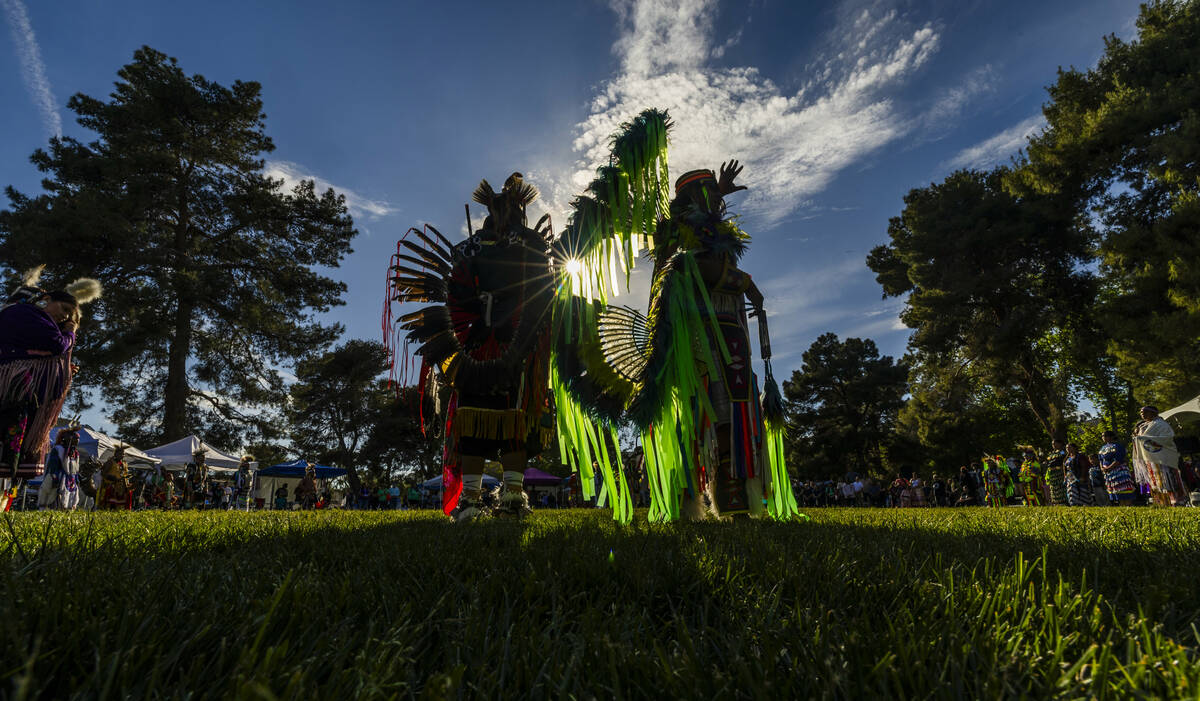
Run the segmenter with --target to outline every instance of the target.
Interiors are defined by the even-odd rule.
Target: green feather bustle
[[[612,505],[613,519],[621,523],[631,523],[633,513],[632,496],[622,467],[619,441],[615,426],[604,427],[592,418],[585,409],[567,390],[567,385],[559,374],[556,359],[551,357],[551,387],[556,407],[556,424],[561,460],[580,476],[581,488],[585,499],[594,497],[595,468],[599,469],[604,486]]]
[[[627,289],[636,258],[667,209],[669,194],[667,143],[670,120],[665,111],[646,110],[629,122],[613,137],[611,162],[598,170],[586,193],[575,199],[566,230],[556,245],[563,262],[576,260],[577,272],[567,273],[565,265],[559,266],[559,286],[552,309],[556,331],[555,354],[571,353],[573,357],[552,357],[551,378],[558,419],[559,440],[563,461],[581,475],[585,497],[592,497],[593,463],[598,467],[614,508],[614,519],[627,523],[632,517],[632,499],[620,462],[620,448],[611,414],[611,401],[627,402],[635,389],[629,382],[619,383],[598,352],[598,318],[594,301],[606,306],[610,295],[618,292],[622,275]],[[561,367],[579,367],[579,376],[562,377]],[[604,407],[598,406],[601,395],[606,400]]]
[[[629,122],[613,137],[611,161],[573,204],[574,211],[558,244],[562,259],[578,261],[577,272],[569,273],[560,265],[559,287],[554,304],[556,339],[551,366],[551,380],[556,405],[561,458],[581,476],[585,498],[592,496],[596,468],[612,501],[614,519],[627,524],[632,517],[632,497],[622,469],[615,425],[620,406],[640,433],[651,497],[650,521],[678,520],[682,491],[698,488],[695,446],[700,443],[699,426],[716,418],[702,377],[716,377],[731,357],[713,311],[712,300],[696,266],[695,251],[673,249],[657,260],[648,325],[651,339],[650,354],[642,379],[637,385],[618,377],[606,363],[599,344],[598,319],[611,294],[617,294],[622,272],[628,289],[631,270],[640,249],[649,245],[669,209],[670,193],[667,146],[670,119],[664,111],[646,110]],[[773,398],[764,395],[767,417],[764,439],[769,466],[768,514],[777,519],[790,519],[798,513],[784,461],[782,414]],[[767,395],[778,390],[768,368]],[[741,246],[748,237],[731,222]]]

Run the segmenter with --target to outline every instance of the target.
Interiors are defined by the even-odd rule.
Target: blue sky
[[[262,82],[268,133],[277,144],[267,168],[281,178],[311,177],[347,195],[360,230],[354,253],[334,275],[348,283],[347,305],[335,313],[351,337],[378,338],[385,266],[397,238],[410,226],[429,222],[453,237],[464,232],[463,204],[481,177],[497,183],[518,169],[544,192],[540,204],[561,228],[567,202],[587,181],[614,126],[647,106],[669,108],[677,124],[670,153],[672,174],[739,158],[749,190],[730,199],[755,241],[743,264],[766,293],[778,376],[788,377],[811,342],[823,332],[874,338],[885,354],[902,355],[908,334],[896,320],[902,301],[884,300],[863,260],[870,248],[885,241],[888,218],[899,213],[906,191],[941,179],[958,167],[986,167],[1007,161],[1039,125],[1045,90],[1060,66],[1091,67],[1102,53],[1104,34],[1133,37],[1136,1],[1058,0],[1052,2],[755,0],[750,2],[595,0],[568,2],[224,2],[182,3],[106,0],[0,0],[5,30],[0,38],[0,183],[36,193],[40,177],[27,159],[55,131],[88,139],[64,106],[72,93],[107,96],[117,71],[143,43],[178,58],[183,69],[226,84],[238,79]],[[647,288],[642,278],[625,302],[643,306]]]

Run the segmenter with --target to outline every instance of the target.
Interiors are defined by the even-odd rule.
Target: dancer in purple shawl
[[[0,510],[8,510],[18,481],[43,474],[49,433],[57,420],[70,385],[73,372],[71,354],[80,317],[80,305],[99,297],[100,283],[90,279],[80,279],[63,289],[46,292],[36,286],[40,268],[26,274],[23,286],[14,293],[0,311],[0,478],[5,495],[0,498]]]

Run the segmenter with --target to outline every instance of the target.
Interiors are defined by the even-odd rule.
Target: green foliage
[[[228,88],[198,75],[187,76],[174,59],[144,47],[118,73],[119,79],[107,101],[77,93],[67,105],[97,138],[88,144],[69,137],[51,139],[48,150],[37,150],[30,160],[46,175],[43,194],[32,197],[7,188],[10,208],[0,213],[0,265],[12,272],[48,262],[48,282],[55,285],[83,274],[99,278],[105,287],[105,298],[87,309],[76,355],[83,362],[77,383],[99,390],[122,436],[136,443],[157,443],[197,432],[219,445],[238,445],[248,424],[267,440],[276,433],[270,409],[281,407],[287,392],[278,367],[334,340],[341,327],[316,323],[311,314],[339,304],[346,286],[317,271],[338,266],[355,232],[343,198],[331,190],[319,195],[309,180],[284,193],[281,182],[264,177],[262,156],[275,148],[265,131],[259,83],[236,81]]]
[[[867,474],[881,474],[886,445],[906,390],[907,366],[887,356],[880,357],[875,343],[868,339],[848,338],[842,343],[834,333],[826,333],[817,339],[803,355],[803,364],[782,387],[787,407],[788,465],[803,477],[822,478],[843,474],[852,469]]]
[[[253,456],[258,463],[260,468],[291,461],[296,459],[291,449],[281,445],[270,443],[255,443],[247,446],[246,453]]]
[[[1090,456],[1096,453],[1105,442],[1101,435],[1109,428],[1102,419],[1084,415],[1072,424],[1068,433],[1068,441],[1079,445],[1080,451]],[[1124,432],[1117,435],[1129,435]]]
[[[901,318],[914,331],[909,347],[933,357],[958,356],[969,359],[972,374],[993,388],[1019,388],[1047,436],[1064,437],[1071,408],[1069,378],[1059,356],[1038,344],[1046,334],[1066,323],[1073,309],[1087,308],[1094,293],[1091,277],[1080,267],[1089,252],[1087,231],[1081,231],[1053,198],[1046,196],[1015,196],[1004,187],[1005,168],[988,172],[958,171],[941,182],[908,193],[902,214],[889,222],[890,243],[873,249],[867,260],[887,296],[908,296]]]
[[[370,486],[392,481],[401,471],[416,472],[428,477],[440,470],[441,443],[436,420],[431,417],[426,435],[422,435],[418,413],[419,394],[416,388],[406,388],[398,394],[381,375],[388,370],[387,351],[381,344],[371,341],[351,340],[327,352],[299,363],[296,370],[297,380],[292,386],[287,415],[293,444],[306,459],[346,468],[351,487],[357,492],[365,481]]]
[[[547,698],[1162,698],[1192,695],[1200,681],[1194,620],[1199,613],[1200,522],[1185,510],[1036,508],[928,510],[814,509],[808,523],[755,522],[648,525],[641,512],[633,527],[616,526],[605,511],[539,512],[526,521],[456,526],[435,512],[7,514],[0,554],[6,634],[0,638],[2,693],[17,698],[134,697]]]
[[[1109,347],[1123,379],[1130,381],[1140,401],[1171,405],[1200,393],[1200,237],[1200,111],[1200,3],[1193,1],[1155,1],[1143,5],[1137,23],[1139,36],[1131,42],[1108,36],[1104,55],[1093,69],[1060,71],[1044,110],[1049,128],[1029,142],[1028,160],[1015,174],[1014,181],[1031,190],[1053,194],[1065,200],[1078,216],[1096,222],[1100,233],[1099,260],[1104,283],[1098,319],[1109,338]]]
[[[935,470],[943,475],[956,473],[959,467],[978,461],[984,455],[1012,455],[1020,445],[1036,445],[1044,442],[1044,435],[1023,394],[1010,388],[989,387],[974,371],[972,364],[960,355],[934,356],[918,353],[908,357],[910,396],[898,416],[897,433],[915,444],[902,455],[908,467],[917,468],[926,475]],[[898,471],[905,464],[898,464],[889,471]]]

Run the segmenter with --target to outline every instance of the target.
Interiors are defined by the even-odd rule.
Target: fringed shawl
[[[70,360],[71,355],[69,351],[59,355],[15,360],[0,364],[0,399],[4,404],[33,402],[36,408],[30,418],[23,443],[21,461],[21,472],[32,470],[35,475],[43,472],[44,454],[49,444],[49,434],[59,416],[71,383]]]

